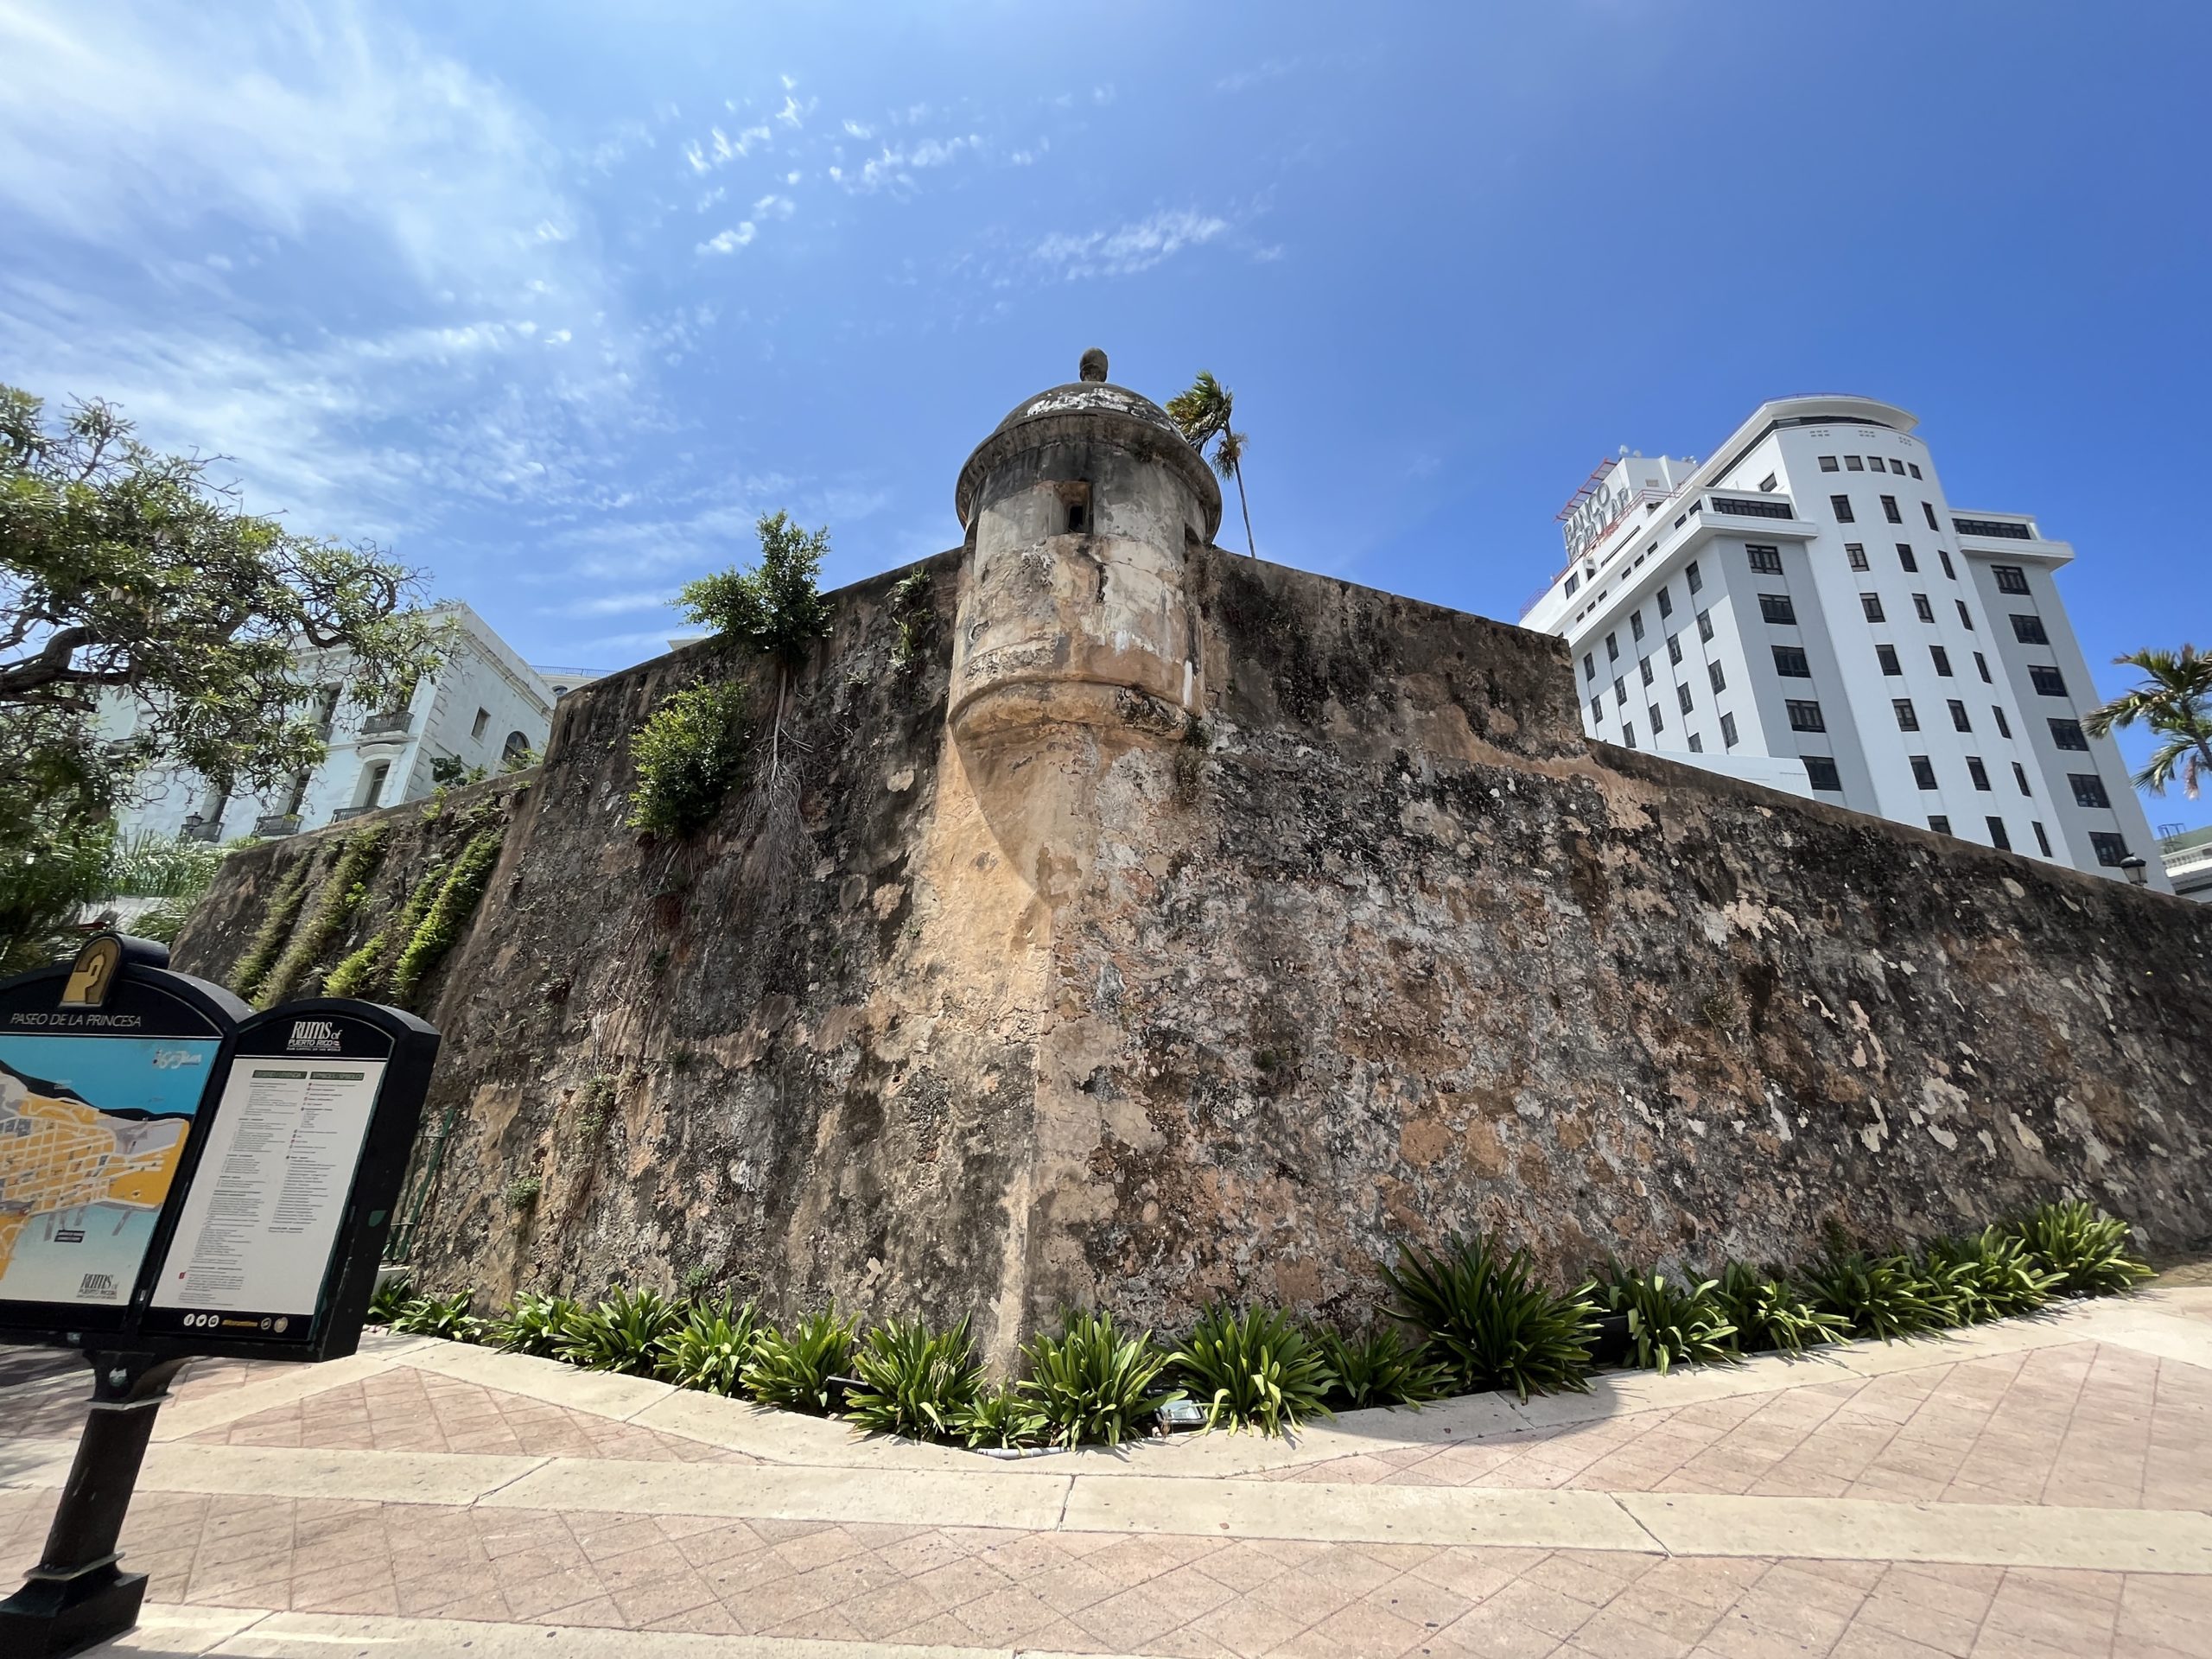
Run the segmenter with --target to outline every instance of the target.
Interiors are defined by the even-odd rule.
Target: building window
[[[1822,455],[1818,457],[1819,470],[1824,473],[1834,473],[1840,468],[1836,455]]]
[[[1880,498],[1886,520],[1892,524],[1901,524],[1903,520],[1896,497],[1885,494]]]
[[[1617,633],[1610,631],[1605,638],[1605,645],[1607,650],[1609,663],[1618,661],[1619,655],[1619,652]]]
[[[1656,590],[1656,598],[1658,614],[1662,620],[1670,617],[1673,613],[1673,604],[1669,588],[1663,585]]]
[[[1911,768],[1917,787],[1923,791],[1935,791],[1939,787],[1930,758],[1925,755],[1910,756]]]
[[[1937,833],[1948,836],[1951,834],[1951,824],[1946,815],[1931,815],[1928,820],[1930,830]]]
[[[1995,816],[1989,816],[1986,819],[1991,839],[1992,846],[2001,850],[2011,850],[2011,844],[2005,825],[2002,818]]]
[[[1694,705],[1693,695],[1690,686],[1685,683],[1678,685],[1677,690],[1678,706],[1681,712],[1687,715],[1692,711]]]
[[[1713,638],[1713,628],[1707,611],[1700,610],[1696,616],[1697,632],[1701,641],[1710,643]]]
[[[1872,593],[1863,592],[1859,594],[1866,620],[1871,623],[1880,623],[1886,620],[1879,594]]]
[[[1648,721],[1650,730],[1656,736],[1664,731],[1663,720],[1661,709],[1657,704],[1649,704],[1647,708]]]
[[[1700,592],[1703,585],[1701,573],[1698,563],[1693,560],[1686,567],[1685,572],[1689,592],[1693,594]]]
[[[480,741],[485,735],[491,715],[487,709],[480,708],[476,712],[472,723],[471,733],[472,740]]]
[[[1986,657],[1979,652],[1975,652],[1974,655],[1979,676],[1984,683],[1993,683],[1990,670]]]
[[[2062,697],[2067,696],[2067,690],[2061,672],[2053,665],[2030,665],[2029,671],[2032,686],[2038,695]]]
[[[1791,730],[1819,732],[1827,730],[1820,702],[1815,700],[1786,699],[1786,707]]]
[[[1902,676],[1901,664],[1895,647],[1888,644],[1878,644],[1876,647],[1878,658],[1882,671],[1886,676],[1894,677]]]
[[[1726,682],[1724,670],[1721,664],[1715,662],[1707,664],[1709,683],[1713,690],[1716,695],[1726,690]]]
[[[1747,543],[1746,550],[1751,571],[1761,574],[1782,574],[1782,564],[1778,547]]]
[[[1763,620],[1770,625],[1796,626],[1796,620],[1791,598],[1789,594],[1761,593],[1758,596]]]
[[[1778,474],[1769,474],[1758,486],[1761,493],[1771,493],[1775,492],[1778,480]]]
[[[1931,659],[1938,676],[1943,677],[1953,677],[1953,670],[1945,648],[1940,645],[1932,645],[1930,649]]]
[[[1701,734],[1694,733],[1688,737],[1688,745],[1689,752],[1695,753],[1702,753],[1702,741]]]
[[[1898,543],[1896,547],[1901,566],[1904,572],[1916,574],[1918,569],[1916,556],[1910,543]]]
[[[1565,597],[1571,598],[1578,590],[1580,584],[1580,577],[1579,573],[1570,573],[1566,579],[1563,593]]]
[[[1944,575],[1948,579],[1956,580],[1956,572],[1950,556],[1946,550],[1938,548],[1937,551],[1939,561]]]
[[[1654,671],[1650,658],[1645,658],[1639,661],[1639,670],[1642,684],[1650,686],[1654,682]]]
[[[1812,755],[1801,756],[1806,769],[1808,781],[1813,788],[1819,791],[1840,791],[1841,786],[1836,764],[1832,757]]]
[[[1991,568],[1998,591],[2007,594],[2026,595],[2030,591],[2024,568],[2001,564],[1993,564]]]
[[[2038,614],[2032,613],[2012,613],[2011,620],[2017,641],[2024,644],[2047,645],[2049,641],[2043,620]]]
[[[1810,677],[1808,661],[1805,652],[1802,647],[1777,645],[1771,648],[1777,674],[1785,677]]]
[[[1991,788],[1985,764],[1980,757],[1967,756],[1967,762],[1969,776],[1974,788],[1979,791],[1986,792]]]
[[[2048,722],[2055,747],[2063,750],[2088,752],[2088,745],[2080,721],[2069,718],[2050,718]]]
[[[1667,640],[1668,654],[1670,664],[1679,665],[1682,660],[1682,651],[1680,642],[1679,634],[1670,634]]]
[[[2012,766],[2019,791],[2024,797],[2032,798],[2032,790],[2024,767],[2018,761],[2013,761]]]
[[[1903,731],[1918,731],[1920,728],[1914,705],[1910,698],[1893,699],[1893,709],[1899,729]]]
[[[1927,524],[1931,531],[1940,532],[1940,524],[1931,503],[1923,500],[1922,504]]]
[[[1612,685],[1617,706],[1625,705],[1625,690],[1624,678],[1617,677],[1613,679]]]
[[[1737,726],[1732,714],[1723,714],[1720,717],[1720,728],[1724,741],[1724,747],[1729,748],[1735,747],[1738,741]]]
[[[1923,476],[1920,467],[1916,463],[1907,462],[1908,473],[1911,478],[1916,480],[1922,480]]]
[[[2119,867],[2127,856],[2127,849],[2123,837],[2116,833],[2092,831],[2089,837],[2099,864],[2102,866]]]
[[[2001,705],[1992,705],[1992,711],[1995,725],[1999,735],[2008,740],[2012,736],[2009,725],[2009,721]]]
[[[1967,631],[1971,632],[1974,631],[1974,626],[1971,613],[1963,600],[1955,600],[1955,602],[1961,626]]]
[[[2054,856],[2051,843],[2043,823],[2039,821],[2031,821],[2031,826],[2044,857],[2048,858]]]
[[[1637,747],[1635,730],[1632,722],[1623,722],[1623,742],[1627,748],[1634,749]]]
[[[1843,458],[1845,466],[1848,471],[1859,472],[1865,470],[1862,458],[1858,455],[1847,455]]]
[[[1842,494],[1831,495],[1832,510],[1838,522],[1845,524],[1855,523],[1855,518],[1849,498]]]
[[[1595,681],[1596,672],[1593,656],[1588,652],[1585,652],[1582,658],[1582,663],[1586,680]]]
[[[1849,568],[1855,571],[1866,571],[1871,568],[1862,543],[1848,543],[1845,546]]]
[[[2069,773],[2069,783],[2076,804],[2087,808],[2109,809],[2110,801],[2106,786],[2098,774]]]
[[[1589,705],[1592,721],[1595,724],[1601,723],[1604,717],[1602,701],[1600,696],[1592,696]]]
[[[1955,731],[1969,733],[1972,729],[1965,702],[1957,699],[1948,699],[1948,705]]]
[[[1919,620],[1930,625],[1934,622],[1934,613],[1929,596],[1922,593],[1914,593],[1913,598],[1916,613]]]

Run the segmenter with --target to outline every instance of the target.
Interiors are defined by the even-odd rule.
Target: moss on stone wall
[[[439,887],[438,893],[400,950],[391,973],[391,991],[404,1003],[410,1001],[417,989],[448,954],[473,918],[500,852],[504,836],[503,828],[495,827],[480,830],[467,843]]]
[[[257,1007],[267,1008],[293,995],[302,981],[340,939],[350,920],[364,902],[390,833],[390,826],[378,823],[351,836],[316,889],[315,902],[251,997]]]

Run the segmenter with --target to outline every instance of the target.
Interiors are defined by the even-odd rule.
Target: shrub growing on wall
[[[631,749],[639,779],[630,796],[629,828],[662,838],[690,836],[709,822],[744,775],[752,747],[748,690],[741,682],[698,685],[668,696],[632,738]]]
[[[306,973],[329,950],[367,895],[367,883],[382,856],[390,826],[379,823],[351,836],[321,889],[315,906],[270,969],[253,996],[257,1007],[266,1008],[289,995]]]
[[[475,911],[500,852],[503,830],[494,828],[476,834],[461,853],[422,921],[403,949],[391,973],[393,992],[403,1000],[411,995],[448,953]]]

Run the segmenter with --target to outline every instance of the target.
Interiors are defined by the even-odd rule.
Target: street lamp
[[[2146,882],[2146,862],[2140,855],[2131,855],[2120,860],[2120,866],[2129,884],[2138,887],[2145,886]]]

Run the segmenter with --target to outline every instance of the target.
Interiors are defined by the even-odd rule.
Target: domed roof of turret
[[[1107,383],[1107,354],[1095,347],[1084,352],[1080,365],[1081,379],[1036,393],[1015,406],[973,452],[962,470],[956,489],[956,508],[963,526],[969,522],[974,491],[988,456],[1003,454],[1008,447],[1021,447],[1015,431],[1031,423],[1052,421],[1068,416],[1103,416],[1112,425],[1134,421],[1141,430],[1131,435],[1141,443],[1148,437],[1162,456],[1186,474],[1208,510],[1210,524],[1217,524],[1220,508],[1218,488],[1203,459],[1185,437],[1179,427],[1160,405],[1129,389]]]

